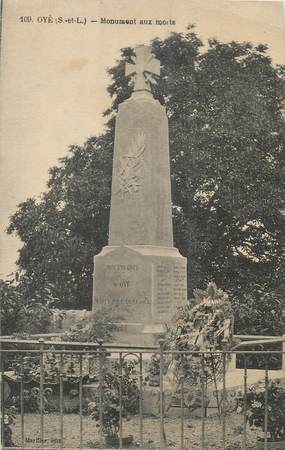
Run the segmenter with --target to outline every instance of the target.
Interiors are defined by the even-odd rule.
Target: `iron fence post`
[[[62,450],[63,446],[63,354],[60,354],[60,358],[59,375],[59,382],[60,396],[59,400],[60,406],[60,447]]]
[[[103,351],[104,353],[103,345],[103,341],[102,339],[98,339],[99,349],[99,422],[100,428],[99,426],[100,444],[100,449],[104,448],[103,447],[103,358],[104,356]]]
[[[39,341],[40,347],[40,439],[41,447],[43,447],[44,441],[44,358],[44,339],[40,337]]]
[[[202,398],[202,417],[201,436],[202,450],[205,450],[205,367],[204,354],[202,351],[201,356],[201,360],[202,358],[201,365],[201,373],[202,371],[201,378]]]
[[[122,364],[123,364],[122,354],[120,351],[119,358],[119,447],[121,450],[122,446],[122,440],[123,426],[122,417],[123,413],[122,408],[123,410],[122,393],[122,378],[123,374],[122,370],[123,370]]]
[[[79,372],[80,370],[79,377],[79,405],[80,423],[80,448],[82,448],[82,437],[83,427],[82,416],[83,412],[82,403],[82,356],[80,353],[79,358]]]
[[[24,378],[23,361],[23,357],[21,358],[20,379],[20,405],[21,425],[21,442],[23,447],[25,446],[24,433],[24,389]]]
[[[160,367],[160,450],[166,450],[166,437],[164,427],[164,398],[163,377],[164,367],[163,354],[163,350],[164,340],[160,338],[159,343]]]
[[[222,408],[222,441],[223,449],[225,449],[226,441],[226,420],[225,416],[226,412],[227,396],[226,389],[226,357],[225,348],[223,348],[222,360],[223,368],[223,381]]]
[[[181,450],[184,450],[184,377],[183,374],[180,380],[181,386],[181,421],[180,425],[181,441]]]
[[[264,438],[265,450],[269,449],[268,448],[268,435],[267,437],[268,431],[268,387],[269,383],[268,370],[268,360],[266,356],[265,381],[265,407],[264,426]]]
[[[4,380],[3,375],[4,371],[3,354],[1,351],[0,366],[0,381],[1,399],[0,397],[1,407],[0,411],[1,417],[1,447],[4,448],[5,440],[4,432],[5,428],[4,421],[5,410],[4,403]],[[0,350],[2,350],[2,344],[0,344]]]
[[[142,372],[143,368],[143,364],[142,353],[139,353],[139,401],[139,428],[140,442],[140,446],[143,447],[143,374]]]
[[[243,450],[246,450],[247,444],[247,359],[245,355],[244,360],[244,387],[243,406],[244,421],[243,440]]]

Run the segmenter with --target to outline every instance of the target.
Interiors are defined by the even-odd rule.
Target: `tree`
[[[155,39],[152,43],[153,52],[161,61],[163,71],[153,94],[166,106],[169,121],[171,170],[175,245],[188,260],[188,276],[189,298],[195,288],[206,286],[212,279],[233,297],[251,292],[255,284],[266,285],[273,291],[282,289],[281,282],[283,276],[282,231],[284,224],[282,189],[284,170],[282,155],[284,148],[284,123],[281,112],[284,95],[284,67],[273,67],[264,45],[232,42],[226,44],[210,39],[208,49],[202,52],[202,43],[190,26],[185,33],[172,33],[166,40]],[[89,307],[91,303],[92,275],[92,257],[107,243],[114,125],[118,104],[130,96],[131,88],[124,74],[124,66],[134,52],[131,48],[124,48],[118,65],[108,70],[112,80],[108,90],[112,100],[110,109],[106,111],[107,131],[100,136],[90,139],[81,147],[71,147],[69,155],[61,160],[61,165],[51,169],[48,190],[39,201],[30,199],[19,206],[17,212],[12,216],[8,232],[17,234],[23,242],[18,264],[32,280],[31,290],[41,290],[47,280],[55,285],[55,293],[64,307]]]
[[[52,308],[57,301],[52,295],[51,291],[47,285],[43,289],[42,294],[44,298],[37,292],[29,296],[25,292],[30,282],[23,275],[21,283],[18,284],[16,280],[0,280],[0,335],[6,335],[19,334],[23,336],[35,333],[43,333],[47,331],[50,324],[52,313]]]
[[[284,297],[280,292],[271,290],[269,286],[261,286],[255,285],[251,292],[245,292],[234,298],[232,304],[235,321],[235,329],[238,334],[257,335],[265,336],[270,335],[283,336],[285,328],[285,320]],[[240,350],[261,351],[267,351],[269,352],[282,351],[282,343],[268,343],[264,344],[256,344],[249,347],[244,347]],[[266,368],[264,356],[251,355],[247,359],[248,368]],[[282,366],[282,355],[272,353],[266,361],[271,369],[280,369]],[[238,367],[244,367],[244,359],[241,355],[237,355],[237,363]]]
[[[272,291],[264,286],[255,286],[252,292],[243,294],[233,300],[233,306],[236,328],[239,332],[239,334],[262,335],[274,335],[281,336],[284,334],[285,324],[284,296],[277,292]]]
[[[68,157],[62,159],[60,166],[51,168],[47,191],[40,200],[30,199],[19,205],[18,210],[12,217],[8,232],[16,232],[24,244],[20,251],[18,262],[19,266],[24,270],[29,281],[29,285],[25,296],[30,297],[35,292],[42,292],[47,282],[53,283],[53,294],[61,300],[61,305],[66,308],[79,308],[90,307],[90,301],[92,293],[92,274],[93,256],[101,250],[102,246],[107,244],[107,232],[109,212],[112,158],[112,135],[110,131],[101,137],[89,139],[83,147],[72,146]]]

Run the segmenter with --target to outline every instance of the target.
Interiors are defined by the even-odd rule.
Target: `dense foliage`
[[[123,317],[116,316],[111,312],[107,310],[103,309],[91,315],[90,320],[82,319],[76,323],[73,327],[62,336],[62,340],[68,341],[85,342],[98,342],[100,339],[106,342],[110,342],[113,340],[115,332],[119,331],[119,327],[116,323],[121,321]]]
[[[203,49],[200,40],[190,27],[185,33],[172,33],[166,40],[155,39],[152,43],[153,52],[161,60],[162,70],[154,94],[166,107],[169,121],[171,172],[175,244],[188,260],[188,276],[189,298],[195,288],[202,287],[213,280],[242,305],[247,302],[248,296],[255,296],[259,285],[274,296],[284,292],[284,256],[282,252],[282,231],[284,227],[284,207],[282,190],[284,177],[284,123],[281,112],[284,95],[284,67],[273,67],[265,45],[232,42],[226,44],[210,39],[208,49]],[[107,243],[115,117],[119,103],[130,96],[131,88],[124,74],[124,65],[134,51],[130,48],[124,48],[118,65],[108,70],[112,80],[108,90],[113,102],[105,114],[107,122],[106,130],[102,135],[88,139],[83,146],[71,146],[68,156],[62,159],[59,165],[51,169],[47,190],[39,200],[28,199],[20,205],[11,219],[8,232],[16,234],[24,242],[17,262],[30,279],[29,293],[42,292],[47,282],[54,283],[54,294],[65,308],[89,308],[91,304],[93,257]],[[268,328],[268,332],[273,333],[277,322],[279,331],[281,315]],[[243,331],[243,320],[239,317],[239,331]],[[263,315],[263,309],[257,303],[256,307]]]
[[[238,298],[235,298],[233,302],[233,307],[235,319],[235,325],[237,330],[241,330],[245,334],[255,334],[268,335],[272,334],[282,336],[285,330],[285,311],[284,296],[280,293],[268,290],[267,292],[264,286],[256,286],[254,291],[247,293],[241,293]]]
[[[48,281],[54,284],[54,295],[61,299],[61,306],[67,308],[79,308],[90,307],[91,303],[93,260],[93,256],[100,251],[103,245],[107,243],[107,232],[110,198],[110,187],[112,160],[112,138],[110,133],[101,137],[91,139],[82,147],[71,147],[69,156],[61,160],[60,166],[51,168],[47,191],[40,200],[30,199],[21,204],[11,220],[8,232],[16,232],[24,244],[20,252],[18,263],[29,279],[29,288],[26,293],[28,297],[35,292],[42,293]]]
[[[43,333],[47,331],[51,320],[52,310],[52,306],[55,304],[56,300],[53,296],[49,287],[45,286],[41,293],[35,291],[31,297],[26,294],[28,283],[27,277],[23,277],[20,284],[15,283],[15,280],[6,281],[0,280],[0,323],[1,335],[8,335],[12,334],[29,335],[35,333]]]
[[[285,390],[281,385],[280,380],[272,381],[274,380],[269,380],[268,386],[267,403],[268,412],[267,423],[267,430],[270,435],[270,440],[276,442],[285,440]],[[252,386],[249,393],[247,395],[247,405],[248,409],[247,416],[250,425],[260,428],[263,432],[265,429],[265,415],[266,395],[265,384],[257,386]]]
[[[231,325],[233,318],[232,310],[228,295],[220,289],[213,282],[208,284],[206,290],[198,289],[194,290],[194,299],[186,305],[178,308],[175,319],[175,323],[168,336],[169,343],[177,350],[188,350],[190,345],[200,350],[211,348],[217,350],[222,349],[226,341],[224,336],[227,334],[230,340],[231,329]]]
[[[224,349],[226,345],[230,345],[232,337],[232,322],[233,318],[231,306],[228,295],[220,289],[218,289],[214,283],[209,283],[206,290],[194,290],[194,302],[179,308],[175,318],[175,322],[166,335],[165,344],[166,349],[175,351],[178,350],[182,352],[201,352],[209,350],[218,351]],[[192,354],[174,355],[174,362],[173,373],[178,383],[181,377],[189,383],[198,384],[201,380],[201,373],[210,382],[216,382],[219,376],[222,372],[223,364],[223,357],[218,354],[205,354],[202,359],[200,354]]]
[[[5,413],[4,415],[3,422],[4,446],[7,447],[14,447],[15,445],[13,441],[12,434],[13,433],[12,428],[15,424],[16,420],[16,411],[14,407],[10,407],[5,409]]]
[[[113,368],[104,368],[102,379],[102,431],[105,436],[115,437],[119,437],[120,419],[120,391],[121,393],[121,407],[122,417],[126,417],[131,414],[134,414],[138,412],[138,407],[139,391],[137,381],[137,376],[136,365],[134,361],[123,361],[121,365],[116,362]],[[91,417],[97,421],[97,427],[100,427],[100,401],[99,394],[95,402],[89,402],[88,409]]]

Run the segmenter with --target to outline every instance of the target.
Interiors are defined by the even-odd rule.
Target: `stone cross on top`
[[[126,76],[133,75],[134,77],[134,91],[141,91],[145,90],[151,92],[151,84],[156,84],[156,81],[152,75],[153,74],[160,76],[160,62],[155,58],[151,52],[150,47],[144,45],[140,45],[135,48],[135,52],[136,56],[134,58],[132,57],[133,64],[126,63]]]

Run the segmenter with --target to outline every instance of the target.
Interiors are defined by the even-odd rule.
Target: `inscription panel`
[[[95,259],[94,295],[93,296],[93,309],[110,308],[110,312],[117,317],[123,322],[130,322],[134,323],[138,322],[148,323],[151,317],[151,291],[150,266],[143,261],[141,256],[125,248],[121,248],[103,257]]]
[[[169,310],[172,306],[172,286],[173,282],[172,277],[172,269],[171,265],[161,263],[163,264],[156,265],[156,314],[160,316],[167,314],[168,316]]]
[[[187,276],[185,264],[184,264],[180,262],[176,262],[174,265],[173,270],[173,300],[175,305],[177,305],[187,300]]]
[[[176,305],[181,304],[181,302],[187,299],[186,268],[184,263],[178,262],[165,262],[163,261],[157,264],[153,264],[152,272],[153,284],[152,307],[153,314],[155,321],[168,322],[172,319],[174,314]]]

